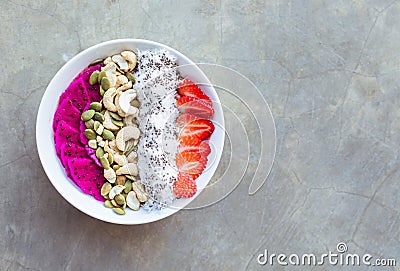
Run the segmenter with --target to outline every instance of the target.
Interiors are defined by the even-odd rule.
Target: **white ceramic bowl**
[[[141,224],[156,221],[171,215],[183,208],[196,198],[212,177],[217,167],[222,154],[224,139],[224,119],[221,105],[216,92],[203,72],[188,58],[179,52],[165,45],[151,41],[136,39],[119,39],[101,43],[91,47],[79,53],[69,61],[58,71],[49,84],[42,98],[38,112],[36,128],[36,138],[38,151],[42,165],[49,179],[58,192],[71,204],[83,212],[97,219],[116,224]],[[126,216],[117,215],[110,209],[104,207],[102,203],[83,193],[67,176],[56,154],[52,128],[53,116],[56,110],[59,97],[78,73],[96,59],[105,57],[126,50],[134,50],[158,49],[165,48],[177,57],[180,72],[183,77],[187,77],[196,82],[210,84],[201,88],[212,99],[215,112],[213,119],[216,128],[210,139],[210,143],[213,147],[210,155],[212,163],[209,161],[206,169],[197,181],[198,191],[196,195],[189,199],[180,199],[175,201],[173,205],[159,211],[147,212],[141,209],[137,211],[127,210]]]

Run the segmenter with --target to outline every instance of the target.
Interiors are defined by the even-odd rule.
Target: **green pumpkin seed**
[[[93,119],[102,123],[105,120],[103,115],[100,113],[99,112],[95,112],[93,116]]]
[[[90,109],[92,109],[98,112],[100,112],[102,109],[102,104],[99,102],[92,102],[90,105]]]
[[[122,119],[117,113],[109,111],[110,116],[114,119],[117,120],[122,120]]]
[[[134,75],[132,73],[128,72],[124,75],[129,79],[127,80],[129,80],[134,84],[136,80],[135,79]]]
[[[108,153],[108,157],[107,158],[109,162],[110,165],[113,164],[114,160],[114,156],[110,153]]]
[[[106,77],[107,75],[105,71],[101,71],[98,76],[98,78],[97,82],[100,84],[103,77]]]
[[[124,125],[123,121],[119,121],[112,118],[111,121],[114,125],[121,127],[125,126]]]
[[[123,195],[119,194],[120,195],[116,195],[114,198],[118,205],[120,205],[120,206],[125,204],[125,199]]]
[[[97,131],[97,130],[101,124],[99,121],[95,121],[93,126],[95,131]]]
[[[113,211],[118,214],[120,215],[124,215],[125,213],[125,211],[121,208],[113,208]]]
[[[113,165],[113,170],[115,171],[119,169],[121,167],[118,165]]]
[[[104,203],[105,207],[110,208],[114,208],[114,207],[111,202],[110,200],[106,200]]]
[[[85,127],[89,129],[93,129],[94,127],[94,120],[91,119],[85,122]]]
[[[101,80],[101,84],[102,88],[106,91],[110,88],[111,84],[110,80],[108,79],[110,78],[104,77]]]
[[[125,193],[129,193],[132,189],[132,184],[131,180],[127,180],[125,183],[125,187],[124,191]]]
[[[104,129],[102,134],[104,139],[109,140],[113,140],[115,138],[114,134],[110,131],[106,129]]]
[[[112,189],[112,185],[108,182],[105,182],[101,188],[101,195],[104,196],[108,195],[111,189]]]
[[[100,88],[99,92],[101,96],[104,96],[105,92],[101,86],[100,87]]]
[[[93,140],[96,139],[97,135],[96,134],[93,130],[89,129],[85,129],[84,133],[85,137],[89,140]]]
[[[100,157],[104,156],[104,152],[103,148],[99,147],[98,147],[96,151],[96,156],[99,160],[100,158]]]
[[[94,60],[93,62],[91,62],[89,66],[94,66],[95,65],[103,62],[103,59],[98,59]]]
[[[130,102],[131,106],[138,108],[140,107],[140,102],[139,101],[135,99],[136,100],[133,100]]]
[[[110,169],[110,167],[108,159],[103,155],[103,156],[99,158],[100,163],[101,163],[105,170],[106,169]]]
[[[100,72],[96,70],[97,71],[95,71],[90,75],[89,80],[90,85],[93,85],[97,83],[98,76]]]
[[[81,118],[83,121],[87,121],[93,118],[95,114],[95,111],[91,109],[88,110],[82,113]]]
[[[131,140],[130,140],[126,142],[125,150],[124,151],[124,155],[127,156],[133,151],[134,145],[133,141]]]
[[[127,179],[134,181],[136,181],[136,178],[134,176],[130,175],[125,175]]]

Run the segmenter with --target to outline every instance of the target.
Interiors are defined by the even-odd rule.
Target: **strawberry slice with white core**
[[[186,151],[184,152],[178,153],[176,156],[176,164],[180,172],[191,174],[201,174],[205,168],[207,163],[207,158],[203,156],[200,153],[196,152]]]
[[[203,140],[211,135],[215,129],[214,125],[211,121],[204,119],[200,119],[193,121],[186,125],[182,130],[180,134],[180,137],[195,137],[200,140]]]
[[[192,114],[199,117],[206,118],[210,118],[214,114],[214,110],[212,106],[209,104],[200,99],[199,99],[192,97],[186,96],[182,96],[182,97],[178,99],[177,104],[178,110],[182,113],[187,113]]]
[[[206,95],[204,93],[198,86],[194,84],[191,80],[185,79],[178,85],[178,92],[181,96],[185,96],[192,97],[199,99],[211,105],[212,103],[209,97]]]
[[[199,119],[199,117],[195,116],[195,115],[187,113],[183,113],[185,114],[181,114],[177,117],[176,122],[177,127],[181,128],[193,121]]]

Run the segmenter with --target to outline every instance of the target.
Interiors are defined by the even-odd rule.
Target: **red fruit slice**
[[[70,125],[72,128],[79,129],[80,119],[81,114],[79,110],[75,107],[66,99],[65,99],[60,102],[60,103],[54,115],[53,124],[53,131],[55,131],[59,122],[62,120],[63,121]]]
[[[191,174],[180,172],[179,171],[177,178],[179,179],[177,180],[186,179],[195,180],[201,175],[199,174]]]
[[[100,101],[102,98],[99,92],[100,86],[99,84],[90,85],[89,80],[90,75],[95,71],[97,70],[99,71],[103,65],[104,64],[100,64],[96,65],[87,67],[84,71],[80,72],[82,73],[78,76],[82,78],[82,82],[87,91],[87,93],[91,101]]]
[[[191,81],[187,79],[184,80],[179,84],[178,89],[178,93],[183,96],[187,96],[196,98],[201,100],[211,105],[212,103],[209,97],[203,93],[203,91],[196,85]]]
[[[54,134],[55,146],[56,152],[58,157],[60,157],[62,144],[63,145],[70,144],[74,144],[79,145],[80,138],[79,137],[79,131],[73,128],[65,122],[63,121],[59,121],[55,132]]]
[[[84,87],[84,83],[81,78],[74,80],[63,93],[60,97],[60,103],[65,99],[72,105],[77,108],[80,112],[83,112],[84,107],[89,103],[90,103],[89,96],[88,96],[86,88]]]
[[[188,113],[193,114],[199,117],[209,118],[213,115],[214,111],[213,107],[209,104],[199,99],[192,97],[186,96],[182,96],[184,97],[179,98],[177,102],[177,104],[178,108],[181,113]]]
[[[213,132],[215,128],[213,123],[211,121],[204,119],[200,119],[193,121],[185,126],[182,130],[180,136],[181,137],[195,137],[199,139],[200,140],[202,140],[210,136]]]
[[[85,148],[80,145],[72,143],[68,144],[66,144],[61,146],[60,159],[61,161],[63,166],[67,169],[67,173],[69,173],[68,168],[68,164],[67,164],[69,159],[85,158],[89,158],[85,149]]]
[[[180,137],[179,139],[179,143],[178,152],[186,152],[184,151],[198,152],[203,156],[207,156],[211,153],[211,149],[209,145],[206,141],[202,141],[195,137]]]
[[[196,152],[185,151],[187,152],[178,153],[176,156],[176,164],[180,172],[192,174],[201,174],[202,172],[205,168],[207,162],[207,158],[202,156],[200,153]]]
[[[206,141],[202,141],[199,146],[199,153],[203,156],[207,157],[211,152],[211,149],[209,145]]]
[[[91,159],[87,158],[80,158],[76,159],[68,159],[68,167],[73,180],[81,189],[85,193],[91,195],[100,201],[104,201],[104,198],[100,195],[101,188],[105,181],[102,168],[98,167]]]
[[[194,195],[196,194],[197,190],[196,182],[193,180],[186,178],[182,178],[180,179],[174,183],[173,190],[174,194],[178,197],[183,198],[190,198]]]
[[[199,152],[199,148],[202,141],[195,137],[180,137],[179,139],[179,143],[178,152],[192,151],[193,152]]]
[[[199,119],[200,118],[196,116],[191,114],[185,113],[183,114],[181,114],[177,117],[176,122],[177,127],[183,128],[181,127],[183,127],[189,123],[195,120]]]

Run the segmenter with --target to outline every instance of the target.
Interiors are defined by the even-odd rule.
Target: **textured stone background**
[[[127,0],[97,1],[0,0],[0,62],[3,68],[0,84],[1,137],[0,154],[0,218],[0,270],[341,270],[333,266],[291,268],[259,266],[254,256],[266,250],[277,253],[324,253],[334,251],[338,242],[345,241],[352,253],[370,253],[374,256],[396,258],[400,266],[399,168],[398,156],[400,99],[399,91],[400,79],[400,3],[392,0],[294,1],[131,1]],[[72,207],[53,188],[40,165],[35,142],[35,118],[39,103],[47,85],[58,69],[77,52],[102,41],[124,37],[155,40],[174,47],[197,62],[217,63],[236,69],[255,83],[268,101],[275,118],[277,130],[277,151],[275,163],[268,181],[255,196],[247,196],[248,183],[244,182],[230,195],[218,204],[196,211],[182,211],[162,221],[142,226],[121,226],[104,223],[91,218]],[[400,270],[396,268],[372,268],[368,270]],[[252,158],[249,169],[254,169],[255,162]],[[251,178],[251,170],[244,179]]]

